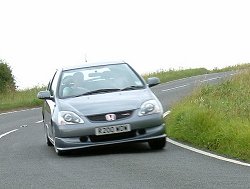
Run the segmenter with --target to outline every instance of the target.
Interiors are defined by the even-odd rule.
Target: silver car
[[[40,91],[37,95],[39,99],[44,99],[42,113],[45,131],[45,135],[48,146],[54,146],[55,150],[58,155],[62,155],[70,150],[98,146],[132,142],[148,142],[152,149],[163,149],[166,143],[165,126],[163,119],[163,108],[159,101],[149,88],[160,83],[159,78],[149,78],[146,83],[143,79],[131,66],[124,62],[110,62],[108,63],[88,63],[78,66],[60,69],[56,71],[48,86],[46,91]]]

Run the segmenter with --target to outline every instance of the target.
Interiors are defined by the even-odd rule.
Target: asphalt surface
[[[146,143],[138,144],[130,144],[86,149],[73,152],[69,155],[61,157],[57,156],[53,148],[46,146],[44,137],[43,128],[41,121],[41,109],[34,109],[25,111],[6,114],[0,114],[0,189],[23,188],[90,188],[125,188],[132,189],[141,188],[145,189],[150,188],[181,188],[185,189],[192,188],[250,188],[250,168],[243,166],[219,160],[196,153],[168,143],[164,150],[156,151],[152,151]],[[216,83],[227,77],[233,73],[229,72],[227,73],[213,74],[193,77],[159,85],[153,88],[153,90],[163,104],[165,111],[170,110],[172,105],[191,92],[196,87],[207,82],[212,83]],[[5,135],[8,131],[12,131],[12,133]]]

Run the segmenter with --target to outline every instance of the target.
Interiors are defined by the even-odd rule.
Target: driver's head
[[[82,85],[82,84],[84,80],[84,74],[81,72],[77,72],[73,74],[73,79],[76,86],[78,86]]]

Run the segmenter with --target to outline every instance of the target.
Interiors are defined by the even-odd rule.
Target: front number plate
[[[126,124],[122,125],[110,126],[95,128],[95,134],[98,135],[104,135],[111,134],[120,133],[127,132],[131,131],[131,128],[129,124]]]

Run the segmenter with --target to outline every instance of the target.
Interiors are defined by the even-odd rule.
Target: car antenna
[[[87,62],[87,54],[85,52],[85,62]]]

